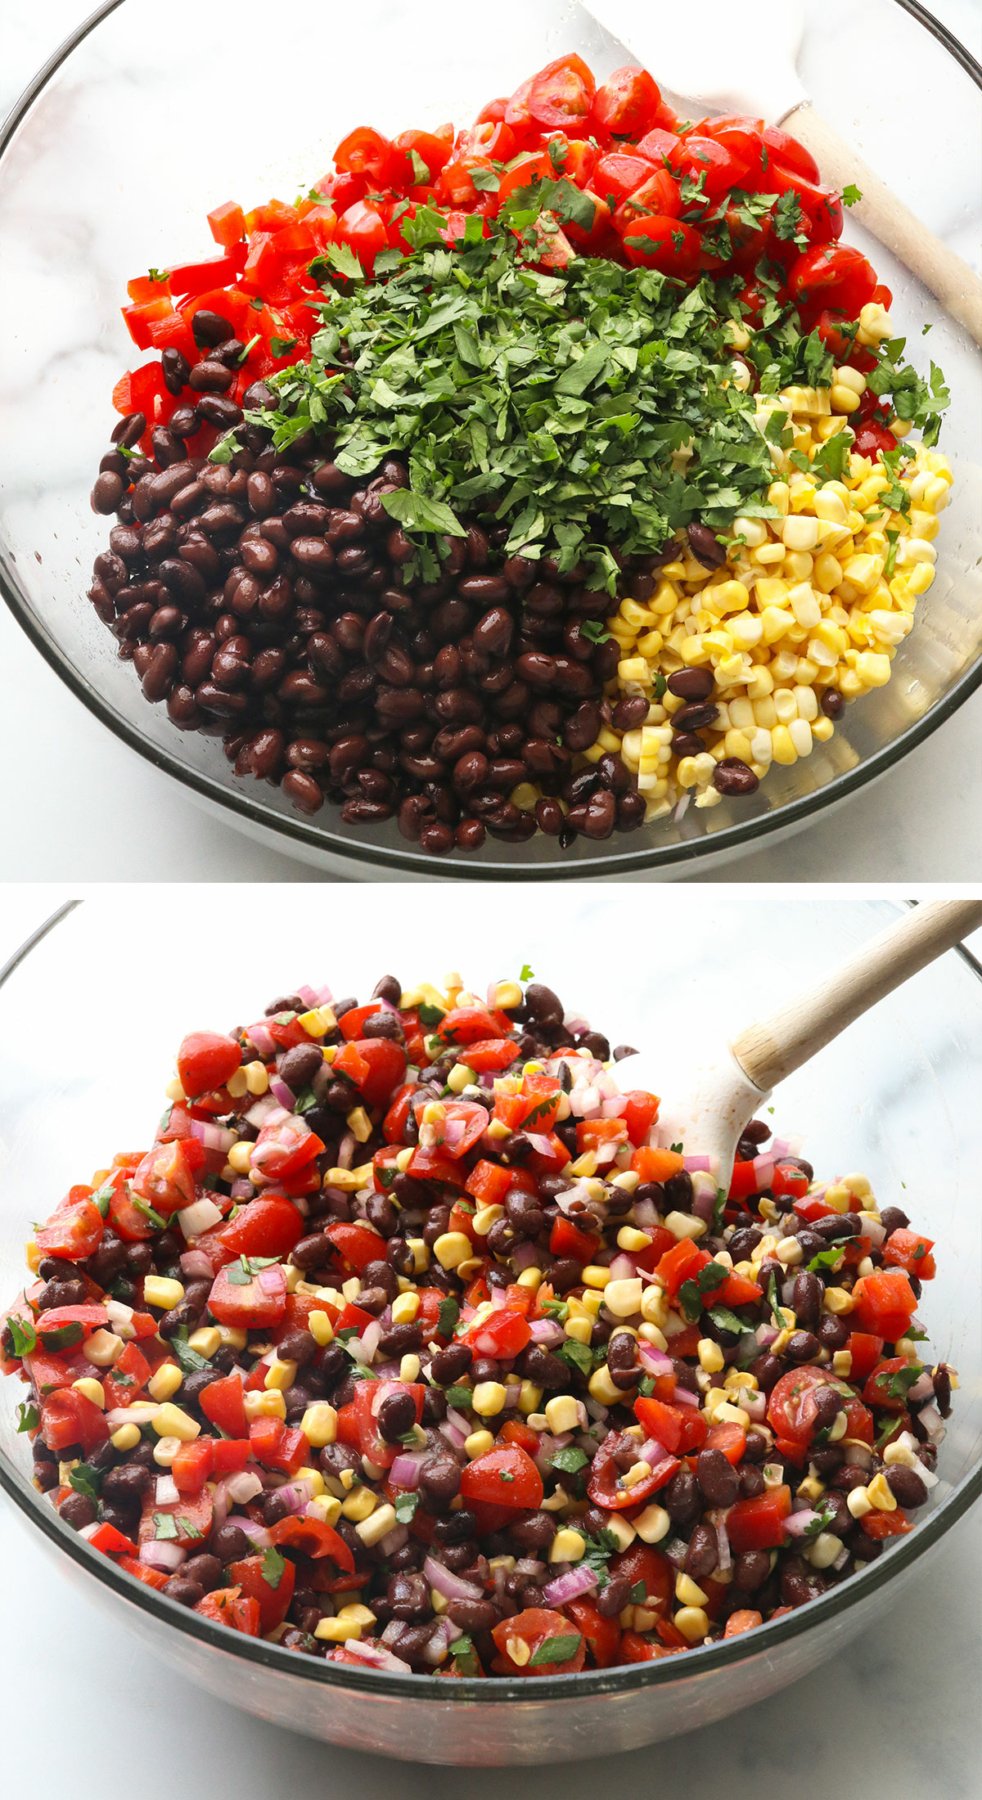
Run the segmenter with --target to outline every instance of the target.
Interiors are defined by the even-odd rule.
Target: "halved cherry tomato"
[[[509,1039],[496,1038],[472,1043],[468,1045],[465,1055],[466,1065],[478,1072],[497,1072],[508,1068],[522,1055],[516,1042]]]
[[[634,1403],[635,1414],[647,1435],[661,1443],[668,1452],[673,1454],[680,1449],[684,1414],[688,1409],[679,1408],[666,1404],[654,1396],[639,1396]]]
[[[195,1605],[194,1610],[203,1617],[226,1626],[245,1635],[260,1636],[260,1606],[257,1600],[251,1596],[243,1596],[240,1588],[236,1586],[214,1590],[206,1595]]]
[[[656,1548],[635,1540],[627,1550],[615,1556],[610,1565],[612,1575],[626,1576],[632,1588],[640,1581],[644,1591],[644,1604],[654,1610],[667,1610],[674,1594],[675,1570],[665,1555]]]
[[[660,91],[651,75],[638,66],[625,66],[614,71],[596,91],[593,106],[593,119],[601,131],[613,137],[628,138],[637,142],[654,123],[661,103]]]
[[[286,1307],[286,1278],[281,1264],[260,1270],[241,1281],[231,1280],[232,1273],[243,1273],[240,1263],[220,1269],[208,1297],[208,1308],[219,1323],[248,1329],[265,1328],[278,1324],[284,1316]]]
[[[474,1102],[451,1100],[443,1103],[443,1120],[435,1126],[420,1125],[421,1149],[427,1152],[436,1152],[453,1161],[463,1158],[480,1140],[489,1125],[489,1114],[486,1108]],[[424,1101],[419,1103],[420,1116],[429,1103]]]
[[[213,1464],[213,1441],[206,1437],[185,1443],[181,1443],[171,1467],[171,1475],[181,1496],[199,1495],[212,1472]]]
[[[190,1099],[221,1088],[241,1065],[242,1056],[239,1044],[228,1036],[207,1032],[190,1033],[182,1040],[177,1057],[178,1075],[185,1093]]]
[[[207,1493],[182,1495],[175,1501],[161,1503],[151,1496],[144,1501],[139,1528],[139,1542],[143,1543],[156,1540],[158,1536],[158,1521],[163,1514],[173,1520],[174,1536],[168,1539],[184,1549],[203,1548],[203,1542],[209,1535],[213,1526],[214,1508],[212,1498]]]
[[[385,1240],[368,1226],[357,1223],[350,1224],[339,1222],[328,1225],[325,1229],[325,1234],[342,1258],[358,1273],[370,1263],[385,1259]]]
[[[875,1541],[881,1541],[891,1537],[908,1534],[912,1527],[911,1522],[902,1508],[898,1507],[892,1512],[874,1511],[860,1521],[861,1527],[867,1537]]]
[[[35,1233],[35,1242],[42,1255],[73,1261],[82,1260],[93,1254],[100,1244],[105,1228],[100,1208],[91,1197],[92,1189],[74,1187],[45,1225]]]
[[[132,1187],[134,1192],[157,1212],[166,1215],[182,1210],[193,1203],[196,1197],[195,1172],[200,1165],[199,1155],[200,1147],[196,1143],[194,1152],[188,1146],[196,1140],[178,1140],[156,1145],[142,1160],[133,1176]]]
[[[867,1406],[886,1412],[900,1413],[906,1410],[906,1399],[907,1383],[897,1383],[897,1377],[911,1368],[906,1358],[894,1357],[879,1361],[869,1375],[863,1389],[862,1397]],[[897,1392],[892,1391],[897,1384]]]
[[[288,1181],[299,1173],[325,1149],[324,1143],[311,1131],[301,1115],[284,1113],[261,1126],[258,1138],[251,1148],[250,1167],[253,1174],[267,1181]]]
[[[850,1380],[855,1383],[863,1382],[869,1376],[879,1359],[883,1346],[883,1339],[875,1335],[862,1332],[851,1332],[845,1347],[851,1359]]]
[[[747,1443],[747,1433],[741,1424],[725,1422],[711,1426],[705,1441],[705,1448],[719,1450],[733,1466],[739,1466],[745,1452]]]
[[[44,1348],[50,1350],[69,1349],[97,1329],[108,1324],[109,1316],[104,1305],[93,1303],[84,1303],[50,1308],[38,1315],[36,1322],[37,1334]]]
[[[498,1651],[496,1666],[504,1675],[575,1675],[586,1661],[586,1646],[582,1635],[564,1614],[543,1606],[530,1606],[510,1619],[504,1619],[490,1632]],[[517,1642],[524,1645],[531,1654],[518,1663],[514,1660],[507,1646]]]
[[[822,1388],[830,1388],[842,1398],[847,1421],[846,1436],[873,1442],[872,1416],[847,1384],[814,1365],[804,1365],[781,1376],[769,1394],[766,1418],[777,1434],[779,1449],[792,1461],[803,1461],[814,1436],[817,1394]]]
[[[51,1451],[59,1452],[71,1446],[79,1445],[85,1455],[107,1442],[109,1435],[109,1429],[102,1411],[85,1396],[73,1388],[54,1391],[41,1399],[41,1435]]]
[[[534,1462],[519,1445],[509,1445],[489,1452],[466,1464],[461,1473],[461,1494],[466,1505],[474,1502],[512,1510],[535,1510],[540,1507],[544,1492],[542,1478]]]
[[[669,1454],[653,1466],[649,1475],[628,1487],[621,1485],[622,1472],[615,1458],[625,1447],[638,1448],[634,1440],[624,1438],[621,1434],[612,1433],[596,1451],[587,1482],[587,1491],[594,1503],[608,1510],[619,1511],[637,1506],[668,1482],[680,1467],[678,1458]]]
[[[561,128],[572,134],[587,134],[596,85],[592,72],[578,55],[573,54],[551,62],[532,79],[528,95],[528,107],[532,118],[540,124],[552,128]]]

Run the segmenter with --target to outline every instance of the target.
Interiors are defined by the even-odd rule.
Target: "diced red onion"
[[[597,1572],[592,1568],[581,1563],[547,1584],[543,1589],[543,1597],[548,1606],[561,1606],[596,1588],[598,1584]]]
[[[679,801],[672,814],[673,822],[680,823],[692,802],[692,796],[691,792],[686,792]]]
[[[458,1629],[445,1620],[441,1620],[434,1630],[422,1653],[422,1660],[432,1666],[436,1666],[444,1660],[450,1644],[458,1634]]]
[[[605,1404],[589,1396],[584,1404],[588,1414],[593,1420],[602,1421],[608,1417],[609,1407]]]
[[[546,1348],[553,1348],[563,1342],[564,1334],[561,1326],[556,1319],[548,1318],[543,1318],[530,1321],[531,1341]]]
[[[351,1131],[345,1133],[341,1140],[338,1152],[336,1167],[343,1169],[348,1169],[352,1167],[356,1144],[356,1139]]]
[[[784,1529],[786,1534],[791,1537],[800,1537],[806,1535],[810,1527],[814,1525],[820,1518],[819,1513],[813,1508],[806,1506],[790,1514],[784,1521]]]
[[[670,1357],[664,1352],[640,1338],[637,1344],[640,1359],[647,1371],[656,1375],[674,1375],[674,1366]]]
[[[640,1200],[635,1200],[633,1209],[635,1221],[639,1228],[645,1230],[658,1223],[658,1213],[654,1202],[647,1197]]]
[[[134,1309],[126,1303],[111,1299],[106,1301],[106,1309],[109,1320],[116,1329],[132,1327]]]
[[[203,1196],[189,1206],[178,1212],[177,1218],[186,1241],[199,1236],[222,1221],[222,1211],[209,1196]]]
[[[420,1468],[424,1459],[424,1452],[414,1454],[403,1453],[398,1454],[391,1466],[389,1473],[393,1485],[401,1489],[415,1489],[418,1485]]]
[[[362,1640],[351,1638],[346,1641],[345,1650],[353,1655],[367,1666],[399,1674],[411,1673],[411,1666],[387,1649],[383,1649],[380,1645],[366,1643]]]
[[[298,998],[301,1000],[308,1009],[315,1007],[318,1003],[316,998],[315,991],[311,986],[307,985],[297,987],[293,990]]]
[[[773,1183],[775,1168],[775,1158],[771,1151],[761,1154],[753,1159],[753,1170],[754,1178],[758,1191],[769,1189]]]
[[[296,1096],[291,1088],[277,1075],[271,1073],[269,1077],[269,1091],[284,1109],[291,1112],[295,1109],[296,1101]]]
[[[380,1540],[379,1547],[384,1557],[389,1558],[402,1549],[409,1539],[409,1528],[404,1524],[398,1524]]]
[[[708,1154],[699,1154],[695,1155],[683,1155],[683,1168],[690,1173],[695,1172],[711,1172],[712,1160]]]
[[[672,1537],[660,1547],[663,1553],[677,1570],[684,1568],[688,1550],[687,1542],[679,1537]]]
[[[235,1132],[208,1121],[191,1118],[189,1122],[189,1133],[203,1144],[206,1149],[227,1152],[238,1139]]]
[[[246,1177],[239,1177],[230,1184],[230,1197],[235,1201],[248,1201],[254,1196],[254,1190],[251,1182]]]
[[[791,1140],[775,1136],[769,1148],[769,1152],[775,1162],[782,1160],[786,1156],[794,1154]]]
[[[831,1566],[837,1572],[847,1565],[851,1553],[844,1543],[842,1547]]]
[[[716,1192],[715,1188],[710,1192],[702,1190],[692,1195],[692,1212],[693,1218],[705,1220],[706,1224],[709,1224],[716,1209]]]
[[[249,1028],[248,1035],[249,1040],[255,1047],[261,1058],[269,1058],[275,1054],[276,1046],[270,1030],[265,1024],[258,1022]]]
[[[279,1265],[259,1270],[256,1278],[261,1289],[265,1292],[271,1294],[278,1294],[283,1291],[284,1281],[282,1270]]]
[[[563,1022],[567,1031],[575,1037],[589,1032],[590,1028],[589,1021],[578,1015],[571,1014],[564,1016]]]
[[[454,1449],[462,1449],[469,1431],[469,1426],[466,1431],[455,1425],[447,1419],[437,1427],[440,1433]]]
[[[385,1627],[381,1634],[381,1642],[391,1649],[397,1647],[408,1628],[406,1622],[399,1620],[392,1620]]]
[[[167,1574],[173,1574],[186,1559],[187,1549],[169,1540],[149,1540],[139,1545],[138,1560],[143,1564]]]
[[[139,1425],[150,1423],[157,1413],[158,1406],[151,1402],[136,1402],[125,1408],[113,1408],[104,1415],[111,1432],[123,1425],[131,1423]]]
[[[917,1380],[910,1388],[907,1395],[908,1403],[916,1404],[929,1399],[933,1396],[934,1390],[933,1380],[929,1370],[924,1370]]]
[[[600,1097],[595,1085],[583,1085],[578,1087],[574,1086],[569,1096],[571,1113],[574,1117],[585,1118],[598,1113],[600,1108]]]
[[[465,1436],[470,1433],[471,1427],[466,1417],[459,1411],[451,1407],[447,1413],[445,1422],[464,1432]]]
[[[604,1118],[614,1118],[623,1116],[627,1109],[628,1103],[627,1097],[622,1094],[616,1094],[602,1102],[601,1112]]]
[[[742,1389],[739,1403],[743,1407],[752,1421],[759,1423],[766,1420],[767,1404],[767,1397],[765,1393],[756,1390],[750,1391]]]
[[[377,1351],[382,1332],[382,1328],[378,1319],[373,1319],[369,1325],[365,1327],[360,1337],[351,1341],[349,1348],[359,1362],[365,1366],[371,1365]]]
[[[924,1428],[931,1442],[936,1443],[941,1441],[946,1433],[946,1428],[937,1407],[933,1404],[922,1407],[918,1415],[919,1422]]]
[[[754,1334],[758,1343],[762,1349],[768,1349],[780,1334],[778,1328],[769,1324],[759,1324]]]
[[[726,1574],[732,1567],[732,1556],[728,1533],[725,1521],[726,1515],[725,1511],[717,1511],[709,1515],[716,1532],[718,1547],[718,1571],[722,1574]]]
[[[223,1484],[231,1501],[238,1505],[245,1505],[261,1492],[263,1484],[258,1474],[253,1471],[243,1470],[226,1477]]]
[[[296,1515],[304,1512],[313,1495],[310,1482],[305,1477],[284,1484],[276,1490],[279,1500],[288,1507],[290,1514]]]
[[[158,1506],[162,1506],[177,1502],[181,1496],[172,1475],[166,1474],[157,1477],[155,1487],[155,1501]]]
[[[539,1580],[546,1570],[546,1564],[534,1558],[524,1558],[516,1561],[514,1573],[527,1576],[535,1580]]]
[[[480,1600],[484,1597],[482,1589],[476,1585],[463,1580],[460,1576],[448,1569],[431,1556],[426,1556],[423,1567],[423,1574],[432,1588],[448,1600]]]
[[[229,1516],[229,1522],[243,1531],[248,1538],[254,1550],[261,1550],[269,1548],[272,1542],[269,1529],[259,1521],[252,1520],[251,1516],[234,1514]]]
[[[700,1407],[700,1398],[679,1382],[672,1397],[672,1405],[681,1405],[698,1411]]]
[[[870,1241],[872,1247],[877,1248],[881,1247],[887,1236],[886,1230],[878,1220],[867,1214],[862,1219],[862,1232]]]
[[[537,1265],[542,1252],[540,1248],[530,1242],[524,1242],[515,1246],[509,1253],[510,1259],[515,1270],[520,1272],[526,1268]],[[504,1289],[495,1289],[492,1293],[492,1300],[499,1294],[504,1295]],[[502,1304],[507,1304],[507,1300],[503,1298]]]
[[[648,1463],[653,1469],[657,1464],[666,1460],[668,1453],[664,1445],[657,1440],[649,1438],[644,1443],[638,1452],[638,1458]]]

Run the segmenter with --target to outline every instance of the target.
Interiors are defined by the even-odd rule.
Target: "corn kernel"
[[[123,1351],[124,1346],[123,1339],[116,1334],[103,1328],[98,1328],[82,1345],[82,1353],[88,1361],[97,1367],[111,1367]]]
[[[203,1326],[190,1334],[188,1340],[189,1348],[207,1359],[212,1358],[220,1347],[221,1339],[217,1326]]]
[[[243,1395],[243,1402],[247,1419],[251,1421],[263,1417],[286,1418],[286,1405],[283,1392],[279,1389],[246,1391]]]
[[[307,1408],[303,1416],[300,1427],[312,1448],[320,1449],[336,1441],[337,1419],[336,1409],[327,1402],[315,1402]]]
[[[360,1539],[368,1548],[378,1543],[392,1531],[398,1522],[394,1508],[390,1503],[379,1505],[366,1519],[355,1522],[355,1530]]]
[[[199,1435],[201,1428],[200,1424],[182,1409],[168,1402],[157,1407],[152,1423],[154,1431],[161,1437],[175,1437],[184,1442],[192,1441]]]
[[[181,1447],[181,1439],[173,1435],[168,1435],[160,1438],[154,1446],[152,1454],[154,1462],[160,1467],[167,1468],[171,1467]]]
[[[325,1347],[333,1341],[334,1334],[333,1327],[329,1314],[321,1309],[314,1309],[307,1317],[307,1327],[319,1347]]]
[[[655,1503],[645,1507],[644,1512],[639,1513],[634,1521],[634,1529],[643,1544],[660,1544],[663,1537],[667,1537],[672,1527],[672,1522],[664,1508]],[[619,1522],[622,1516],[619,1512],[612,1515]]]
[[[474,1411],[483,1417],[493,1417],[504,1409],[507,1397],[506,1390],[502,1383],[495,1381],[485,1381],[477,1384],[473,1391],[471,1403]]]
[[[723,1353],[720,1347],[715,1341],[708,1339],[701,1339],[698,1344],[698,1357],[701,1368],[708,1373],[716,1373],[722,1370],[724,1366],[724,1360]]]
[[[391,1316],[394,1324],[406,1324],[411,1323],[416,1319],[420,1306],[420,1298],[418,1293],[412,1288],[395,1296],[391,1306]]]
[[[679,1211],[673,1211],[667,1215],[664,1221],[665,1226],[677,1240],[695,1239],[705,1235],[708,1230],[708,1222],[694,1215],[686,1214]]]
[[[371,1489],[361,1484],[357,1484],[349,1490],[341,1505],[341,1514],[356,1526],[366,1520],[375,1511],[377,1503],[375,1494]]]
[[[871,1506],[879,1511],[891,1512],[897,1509],[897,1501],[883,1472],[879,1472],[867,1486],[866,1494]]]
[[[544,1410],[549,1431],[556,1436],[578,1429],[581,1417],[580,1404],[572,1395],[562,1394],[551,1397]]]
[[[115,1450],[125,1452],[134,1449],[140,1443],[141,1433],[139,1427],[135,1424],[128,1423],[121,1426],[111,1435],[110,1442]]]
[[[176,1363],[166,1361],[161,1363],[147,1385],[147,1390],[152,1400],[163,1403],[173,1398],[183,1384],[183,1372]]]
[[[435,1240],[433,1247],[434,1253],[441,1266],[448,1271],[458,1268],[460,1264],[469,1259],[473,1253],[472,1242],[464,1232],[452,1231],[443,1234]]]
[[[148,1275],[144,1278],[143,1299],[145,1304],[168,1311],[179,1305],[185,1299],[185,1289],[182,1283],[176,1279],[153,1275]]]
[[[704,1606],[708,1598],[707,1594],[685,1572],[681,1571],[676,1575],[675,1588],[676,1598],[685,1606]]]
[[[694,1644],[703,1640],[709,1631],[709,1616],[702,1607],[686,1607],[681,1608],[675,1613],[673,1621],[676,1627],[689,1642]]]
[[[603,1306],[617,1318],[629,1318],[640,1312],[642,1293],[642,1281],[639,1276],[608,1281],[603,1290]]]
[[[550,1563],[563,1562],[576,1562],[582,1559],[586,1550],[586,1539],[578,1530],[571,1528],[561,1528],[556,1534],[551,1545],[548,1559]]]
[[[81,1394],[100,1410],[105,1410],[105,1391],[102,1383],[93,1377],[84,1377],[72,1382],[72,1388]]]

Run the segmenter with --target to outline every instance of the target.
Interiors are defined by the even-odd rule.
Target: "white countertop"
[[[285,853],[254,843],[229,824],[203,811],[174,781],[149,766],[116,739],[67,691],[0,605],[0,667],[4,672],[4,706],[0,722],[0,765],[4,787],[4,828],[0,842],[0,878],[124,879],[318,880],[317,871]],[[982,788],[974,776],[982,760],[982,698],[979,693],[925,744],[879,782],[790,840],[772,843],[693,879],[704,881],[953,880],[982,879]],[[83,0],[45,0],[44,6],[0,6],[0,112],[87,9]],[[978,55],[982,39],[982,0],[937,0],[936,11]]]
[[[467,1771],[392,1764],[280,1731],[206,1696],[164,1667],[62,1575],[56,1560],[10,1504],[0,1506],[0,1626],[6,1653],[0,1695],[0,1794],[20,1795],[55,1769],[76,1800],[94,1800],[132,1784],[142,1800],[220,1800],[264,1800],[265,1795],[397,1795],[402,1800],[500,1799],[516,1780],[509,1772]],[[697,1733],[608,1762],[520,1772],[526,1800],[588,1800],[599,1788],[628,1794],[682,1790],[694,1800],[749,1800],[792,1792],[855,1792],[870,1800],[980,1800],[982,1783],[974,1721],[978,1705],[978,1596],[982,1589],[982,1508],[975,1508],[897,1600],[882,1624],[861,1634],[840,1657],[774,1699]],[[75,890],[62,886],[0,888],[0,964]],[[688,901],[667,889],[653,901],[670,923]],[[582,888],[566,916],[566,930],[574,930],[577,907],[590,904]],[[982,955],[982,932],[971,945]]]

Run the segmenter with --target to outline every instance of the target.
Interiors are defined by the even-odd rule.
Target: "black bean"
[[[912,1509],[922,1506],[927,1500],[927,1486],[915,1469],[904,1465],[892,1464],[885,1471],[887,1482],[899,1506],[905,1509]]]
[[[696,1478],[700,1491],[711,1507],[727,1507],[735,1502],[739,1489],[739,1479],[736,1471],[721,1451],[714,1449],[704,1449],[699,1454],[696,1466]]]

